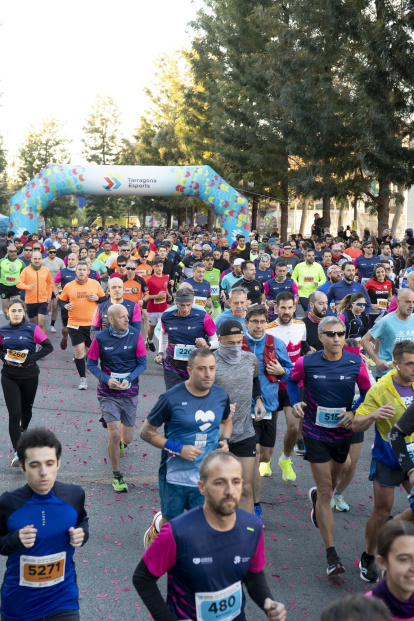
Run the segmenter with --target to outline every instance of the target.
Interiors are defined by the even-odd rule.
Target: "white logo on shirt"
[[[197,410],[195,414],[195,421],[197,422],[201,421],[205,424],[203,424],[199,426],[200,430],[204,432],[205,431],[211,427],[211,423],[207,421],[211,421],[214,422],[215,418],[215,414],[210,410],[206,412],[205,412],[201,410]]]

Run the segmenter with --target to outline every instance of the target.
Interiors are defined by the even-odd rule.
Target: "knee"
[[[253,494],[253,489],[251,481],[246,483],[243,483],[242,494],[242,496],[246,498],[250,498]]]
[[[293,418],[295,417],[290,417],[287,421],[287,430],[289,434],[293,434],[297,435],[299,431],[299,419]]]
[[[392,504],[390,507],[387,502],[384,504],[375,504],[374,507],[373,514],[372,514],[378,521],[382,523],[383,521],[384,523],[389,519],[392,509]]]
[[[109,434],[109,442],[118,443],[120,443],[121,439],[121,434],[120,430],[114,429],[115,430],[111,430]]]
[[[333,494],[333,487],[332,482],[326,481],[328,482],[324,482],[317,486],[317,499],[324,503],[330,502]]]

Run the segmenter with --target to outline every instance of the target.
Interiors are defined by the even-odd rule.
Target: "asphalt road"
[[[81,485],[85,490],[90,523],[90,538],[85,547],[75,553],[79,589],[81,593],[81,617],[83,621],[149,619],[149,614],[132,585],[133,572],[144,551],[143,536],[160,504],[158,490],[157,474],[160,452],[140,440],[138,431],[147,414],[164,388],[161,368],[153,363],[154,354],[148,355],[148,368],[140,380],[140,396],[135,438],[126,457],[121,460],[123,472],[130,489],[128,494],[119,495],[113,492],[111,472],[106,450],[107,434],[98,421],[99,415],[95,377],[88,375],[89,390],[80,392],[71,346],[63,353],[59,348],[61,324],[57,322],[58,334],[50,336],[56,350],[45,360],[41,361],[40,385],[36,399],[32,424],[47,426],[56,432],[63,445],[62,461],[59,477],[62,481]],[[262,502],[265,525],[266,566],[265,571],[274,598],[286,605],[289,621],[317,621],[321,611],[330,601],[370,588],[359,577],[358,562],[364,547],[364,527],[373,507],[372,490],[368,477],[373,430],[367,432],[355,479],[344,496],[352,508],[346,513],[335,512],[336,546],[347,572],[334,579],[325,578],[326,562],[321,536],[309,521],[310,505],[307,494],[313,483],[309,464],[297,457],[293,458],[297,479],[295,484],[283,482],[277,463],[280,454],[285,426],[281,415],[277,442],[272,462],[273,476],[263,480]],[[24,479],[18,468],[10,468],[11,445],[9,440],[7,410],[0,396],[0,429],[1,433],[0,468],[1,491],[11,490],[23,484]],[[245,614],[249,621],[267,617],[249,600]],[[404,509],[407,503],[405,493],[397,490],[394,513]],[[4,572],[5,560],[3,556],[0,560],[0,572]],[[164,594],[166,589],[165,578],[159,584]]]

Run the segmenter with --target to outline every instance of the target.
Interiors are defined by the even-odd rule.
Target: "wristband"
[[[227,444],[230,445],[230,438],[226,437],[222,438],[221,437],[221,441],[225,441],[223,440],[227,441]]]
[[[181,442],[173,440],[174,439],[168,439],[165,444],[164,446],[164,450],[166,450],[170,455],[171,456],[179,456],[183,448],[183,444]]]

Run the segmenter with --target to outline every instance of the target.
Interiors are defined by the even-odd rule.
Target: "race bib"
[[[195,595],[197,621],[230,621],[240,615],[241,611],[242,596],[241,583],[240,581],[230,586],[217,592],[197,593]]]
[[[205,297],[195,297],[194,302],[194,304],[204,308],[206,306],[207,298]]]
[[[187,361],[191,352],[191,351],[195,349],[195,345],[190,345],[178,344],[174,346],[174,356],[173,356],[175,360]]]
[[[379,309],[380,308],[386,309],[387,307],[387,300],[385,299],[379,299],[378,302]]]
[[[318,406],[317,410],[316,419],[316,425],[323,427],[332,428],[336,428],[343,418],[339,419],[339,415],[346,412],[346,408],[342,407],[336,408],[326,408]]]
[[[65,575],[65,571],[66,551],[52,555],[39,557],[22,555],[20,558],[20,586],[24,586],[38,588],[49,587],[64,581]]]
[[[123,380],[127,377],[128,377],[129,373],[124,373],[124,374],[113,372],[111,372],[111,378],[116,380],[122,383]],[[128,388],[132,385],[131,384],[130,382]],[[113,389],[116,390],[120,390],[117,388]]]
[[[287,264],[287,271],[290,272],[292,271],[293,267],[293,265]]]
[[[330,305],[331,310],[334,314],[336,310],[335,302],[331,302]]]
[[[8,283],[12,284],[17,282],[17,276],[12,276],[6,275],[5,280]]]
[[[67,326],[68,330],[70,328],[76,330],[80,329],[79,328],[79,326],[76,326],[68,323]]]
[[[156,298],[152,301],[156,304],[162,304],[166,302],[166,297],[162,297],[164,298]]]
[[[267,420],[272,419],[272,413],[267,411],[263,419],[261,420]],[[251,415],[254,420],[255,418],[255,416],[253,412]],[[260,422],[259,420],[258,422]]]
[[[314,276],[304,276],[303,278],[303,282],[306,283],[313,283],[314,281]]]
[[[29,350],[28,349],[22,350],[13,350],[9,349],[8,348],[6,356],[5,354],[5,360],[16,363],[20,364],[24,363],[26,359],[29,352]]]
[[[412,461],[414,462],[414,442],[410,442],[412,443],[407,444],[407,450]]]
[[[218,296],[219,294],[219,285],[212,285],[211,288],[211,295],[214,296]]]

